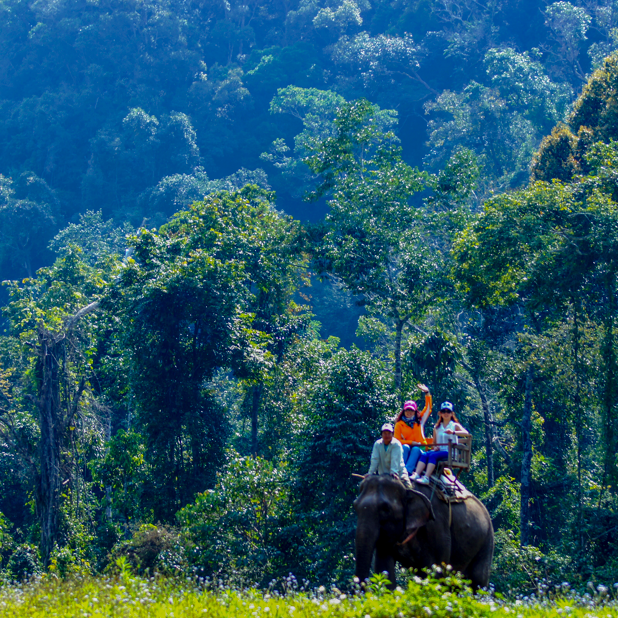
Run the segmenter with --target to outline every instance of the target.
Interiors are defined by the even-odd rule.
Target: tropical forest
[[[283,616],[363,618],[534,615],[610,616],[618,613],[618,1],[609,0],[0,0],[0,613],[9,616]],[[430,436],[446,401],[471,437],[470,463],[458,480],[488,509],[495,541],[489,586],[475,594],[450,565],[398,570],[397,587],[377,568],[367,583],[355,578],[356,502],[383,424],[394,422],[405,401],[424,406],[426,384],[434,403],[424,431]]]

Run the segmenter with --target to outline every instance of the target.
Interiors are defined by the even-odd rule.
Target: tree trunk
[[[256,457],[258,453],[258,416],[261,396],[262,388],[262,384],[257,384],[252,387],[252,397],[251,420],[251,453],[253,457]]]
[[[401,353],[402,334],[405,321],[400,318],[397,318],[396,325],[396,333],[394,354],[395,358],[395,374],[394,379],[395,392],[402,405],[403,403],[403,394],[401,390],[402,378]]]
[[[614,339],[615,315],[615,297],[614,274],[610,273],[607,278],[606,289],[608,298],[607,311],[604,323],[603,357],[605,361],[605,381],[603,415],[604,460],[603,475],[601,486],[601,493],[599,497],[599,506],[601,503],[604,491],[608,485],[613,485],[615,474],[615,455],[614,416],[613,412],[616,387],[616,359]]]
[[[488,488],[493,487],[495,482],[493,451],[494,433],[493,418],[484,388],[477,374],[473,377],[475,386],[481,400],[484,418],[485,434],[486,465],[487,469]]]
[[[573,299],[572,303],[573,309],[573,350],[575,377],[575,382],[574,397],[573,401],[575,412],[580,417],[575,419],[575,427],[577,446],[577,476],[578,512],[577,516],[578,524],[578,545],[580,552],[585,550],[585,544],[583,522],[583,499],[582,476],[582,413],[581,383],[582,375],[582,366],[580,356],[579,307],[577,299]]]
[[[105,515],[108,522],[112,521],[112,485],[106,485],[105,489],[106,501],[107,505],[105,511]],[[111,411],[106,419],[105,428],[105,439],[108,446],[111,439],[111,416],[112,418]],[[126,479],[123,483],[123,492],[126,496]],[[106,450],[109,452],[109,445]]]
[[[532,421],[532,401],[533,369],[532,365],[529,365],[526,373],[525,386],[525,392],[523,414],[521,423],[522,439],[522,450],[523,454],[521,468],[521,492],[520,515],[520,545],[523,547],[529,544],[530,511],[531,481],[532,445],[531,433]]]
[[[70,401],[71,391],[67,383],[66,341],[72,329],[80,318],[99,307],[99,303],[95,302],[81,309],[65,323],[65,332],[53,333],[40,325],[38,331],[38,356],[36,369],[38,389],[37,409],[40,429],[39,454],[40,461],[35,493],[35,502],[41,530],[41,556],[45,566],[49,565],[50,557],[58,538],[60,501],[63,466],[61,451],[63,443],[66,439],[67,427],[77,412],[79,401],[85,385],[83,380]]]
[[[55,336],[41,327],[38,332],[39,346],[38,373],[40,388],[37,405],[40,429],[40,442],[39,446],[40,468],[36,498],[37,508],[41,530],[41,553],[44,565],[48,566],[51,553],[57,538],[58,530],[58,520],[60,501],[61,441],[64,430],[62,419],[63,415],[60,407],[59,366],[64,338]]]

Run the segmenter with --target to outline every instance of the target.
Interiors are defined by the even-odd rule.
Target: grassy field
[[[282,583],[283,592],[250,589],[242,590],[225,589],[174,579],[144,579],[126,575],[113,578],[86,578],[63,581],[47,577],[24,585],[8,584],[0,588],[0,616],[39,618],[56,616],[69,617],[168,617],[183,618],[207,616],[211,618],[391,618],[493,617],[526,618],[532,616],[564,616],[585,618],[618,616],[618,603],[612,591],[602,587],[579,596],[561,588],[543,596],[506,601],[486,594],[474,597],[457,577],[422,580],[415,578],[391,593],[385,589],[384,583],[377,578],[366,594],[345,594],[336,589],[301,591]]]

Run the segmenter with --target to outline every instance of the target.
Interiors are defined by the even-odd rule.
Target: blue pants
[[[432,463],[437,465],[438,462],[444,460],[448,458],[448,451],[428,451],[422,454],[419,460],[425,463],[425,464]]]
[[[410,447],[412,446],[405,444],[401,446],[403,446],[403,457],[405,466],[408,473],[413,473],[415,470],[419,459],[423,451],[417,446]]]

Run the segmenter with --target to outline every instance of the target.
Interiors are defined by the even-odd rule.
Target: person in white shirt
[[[393,425],[390,423],[386,423],[382,426],[381,433],[382,437],[374,443],[371,458],[370,466],[368,474],[389,474],[398,478],[406,483],[410,481],[403,460],[403,450],[401,442],[393,437]]]
[[[434,427],[433,441],[434,449],[421,455],[417,465],[416,469],[411,478],[418,483],[427,484],[439,461],[444,460],[448,458],[448,443],[451,441],[457,442],[457,436],[466,436],[470,434],[459,422],[455,416],[452,403],[446,400],[440,407],[438,420]]]

